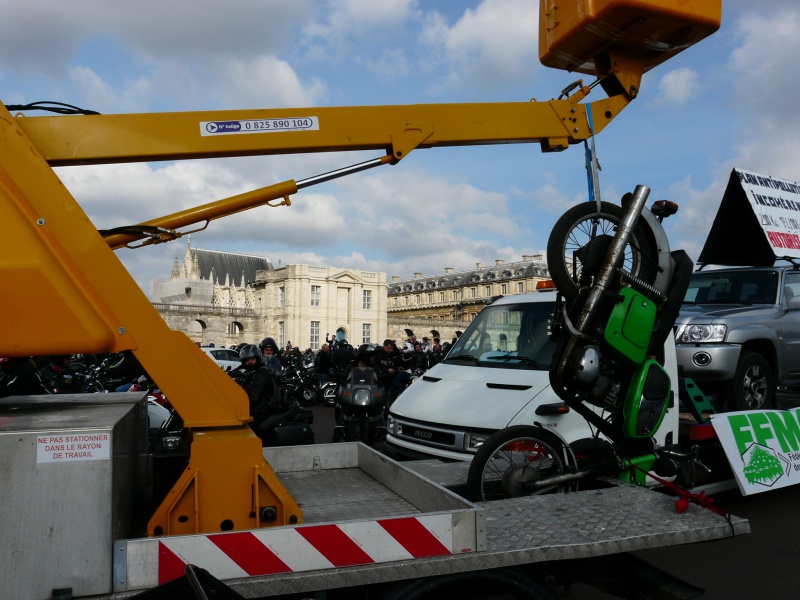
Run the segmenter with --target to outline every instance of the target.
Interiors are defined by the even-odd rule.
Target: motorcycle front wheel
[[[489,501],[549,493],[563,493],[576,489],[576,483],[558,483],[551,485],[533,486],[538,482],[553,476],[566,474],[571,464],[569,451],[559,437],[539,427],[528,425],[517,425],[494,433],[480,446],[470,465],[467,484],[470,498],[474,501]]]
[[[364,429],[364,425],[361,419],[357,419],[347,422],[345,429],[345,441],[349,442],[366,441],[363,439]]]
[[[583,267],[578,251],[599,236],[613,236],[623,217],[624,211],[620,206],[602,201],[599,215],[595,202],[584,202],[568,210],[558,219],[549,236],[547,247],[547,264],[551,278],[568,303],[578,296]],[[651,284],[655,281],[658,269],[658,256],[654,238],[647,225],[640,218],[625,248],[624,257],[621,266],[627,272]],[[582,285],[591,285],[590,280]]]
[[[300,404],[304,407],[309,407],[314,405],[316,401],[316,391],[310,386],[304,386],[300,388],[299,398]]]

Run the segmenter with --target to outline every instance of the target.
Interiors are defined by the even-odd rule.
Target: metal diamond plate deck
[[[487,516],[487,551],[454,556],[306,573],[252,578],[226,582],[244,597],[268,596],[385,582],[554,560],[574,559],[725,538],[749,532],[749,522],[732,516],[731,523],[709,510],[691,504],[684,514],[677,514],[674,497],[626,484],[620,484],[604,489],[557,495],[544,495],[482,504]],[[436,466],[434,481],[452,483],[463,474],[463,464],[452,466],[458,474],[452,477],[447,474],[447,467]],[[344,488],[343,480],[337,480],[337,486]],[[431,472],[423,467],[419,471]]]
[[[290,494],[300,505],[305,523],[319,523],[345,520],[370,519],[396,515],[408,515],[422,512],[358,468],[348,468],[329,471],[312,471],[281,473],[281,482]]]

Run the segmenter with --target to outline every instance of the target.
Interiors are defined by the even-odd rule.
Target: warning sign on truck
[[[60,432],[56,434],[45,434],[37,436],[37,463],[64,462],[110,459],[111,435],[106,432],[80,432],[68,433]]]

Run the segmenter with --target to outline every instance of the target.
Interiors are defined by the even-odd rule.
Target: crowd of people
[[[381,345],[365,344],[355,348],[341,335],[328,337],[313,359],[317,381],[319,388],[330,380],[340,384],[344,383],[350,370],[355,366],[371,367],[376,371],[379,382],[389,397],[393,398],[400,394],[414,375],[420,375],[443,359],[451,343],[442,344],[439,337],[417,339],[410,330],[405,330],[409,337],[399,347],[396,340],[386,339]],[[258,344],[240,344],[237,349],[241,363],[240,369],[232,375],[248,394],[251,410],[273,412],[283,406],[280,390],[281,382],[280,378],[286,364],[300,364],[309,359],[289,343],[282,350],[273,337],[266,337]],[[0,397],[23,395],[74,393],[83,391],[70,355],[59,355],[48,357],[24,357],[0,358]]]

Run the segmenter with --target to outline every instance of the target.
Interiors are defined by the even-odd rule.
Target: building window
[[[311,307],[317,307],[321,306],[321,286],[317,285],[311,285]]]
[[[393,299],[393,306],[398,306],[398,299],[399,298],[395,297]]]
[[[367,344],[371,343],[371,323],[363,323],[362,326],[362,344]]]
[[[432,293],[428,293],[427,296],[427,301],[428,303],[432,303],[433,301],[433,295]]]
[[[454,301],[459,299],[458,293],[459,294],[458,290],[452,292],[452,298]]]
[[[524,282],[518,282],[518,293],[523,293],[524,291]]]
[[[506,295],[507,293],[507,284],[501,284],[501,293],[502,295]]]
[[[486,297],[490,297],[492,294],[492,287],[490,286],[485,286],[485,295]]]
[[[439,300],[440,302],[444,302],[445,300],[445,292],[439,292]]]
[[[372,290],[363,290],[362,295],[362,309],[372,309]]]
[[[228,336],[238,336],[242,332],[242,328],[240,324],[236,322],[232,322],[227,325],[227,329],[226,331]]]
[[[415,297],[416,303],[418,306],[421,302],[421,296],[422,295],[418,294]]]
[[[477,298],[477,289],[476,287],[472,287],[471,289],[470,287],[470,298]]]
[[[320,346],[320,321],[310,321],[310,348],[313,350],[319,350]],[[317,287],[316,285],[311,287]]]
[[[284,307],[285,305],[285,287],[280,287],[278,291],[279,292],[279,296],[278,303],[279,307]]]
[[[279,345],[282,349],[283,348],[285,344],[285,322],[281,321],[278,323],[279,329]]]

